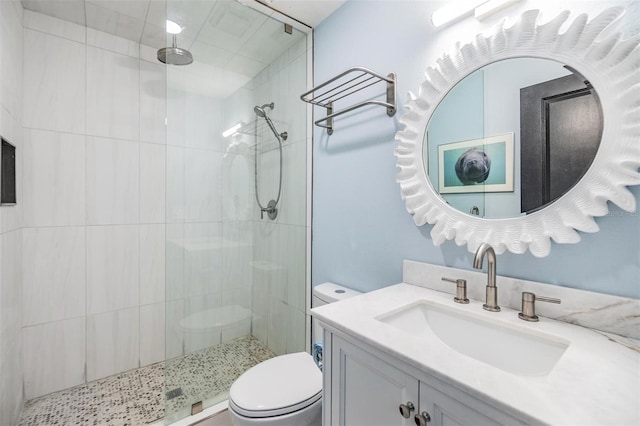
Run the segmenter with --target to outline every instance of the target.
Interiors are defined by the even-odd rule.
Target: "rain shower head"
[[[192,54],[188,50],[177,47],[176,34],[173,34],[173,39],[172,46],[159,49],[157,53],[157,58],[160,62],[171,65],[187,65],[193,63],[193,58]]]
[[[261,105],[263,106],[255,106],[254,109],[254,113],[259,117],[263,118],[267,118],[267,114],[265,110],[267,107],[271,109],[275,108],[274,107],[274,103],[272,101],[272,103]]]

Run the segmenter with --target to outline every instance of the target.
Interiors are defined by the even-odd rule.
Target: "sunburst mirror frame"
[[[580,242],[580,232],[597,232],[599,228],[594,218],[608,214],[607,202],[611,202],[628,212],[636,211],[636,199],[627,186],[640,185],[640,34],[623,40],[617,29],[625,8],[608,8],[590,20],[587,14],[579,15],[561,32],[570,15],[570,11],[563,11],[546,23],[540,24],[540,10],[524,11],[511,27],[504,20],[490,36],[478,34],[472,42],[464,45],[457,43],[454,53],[444,55],[426,70],[426,79],[421,85],[417,96],[410,92],[405,106],[408,111],[400,119],[403,129],[397,132],[395,154],[399,171],[397,178],[406,207],[418,226],[432,224],[431,236],[436,246],[454,238],[456,245],[465,245],[473,253],[482,242],[490,243],[498,254],[508,250],[514,253],[523,253],[529,250],[536,258],[549,255],[552,240],[560,244]],[[426,175],[423,159],[424,132],[435,109],[450,90],[465,77],[480,68],[493,62],[516,57],[534,57],[554,60],[572,67],[592,83],[600,99],[604,121],[601,143],[592,165],[579,182],[562,196],[544,208],[525,216],[503,219],[485,219],[468,215],[449,206],[434,189]]]

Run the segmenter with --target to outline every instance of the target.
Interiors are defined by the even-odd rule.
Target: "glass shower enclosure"
[[[175,42],[192,53],[194,62],[186,66],[166,65],[166,168],[165,287],[164,291],[166,423],[170,423],[227,399],[230,386],[237,377],[252,366],[273,356],[307,350],[307,235],[309,231],[307,216],[307,106],[298,98],[307,88],[310,51],[307,33],[288,25],[264,7],[259,11],[233,0],[203,2],[168,1],[166,16],[183,27]],[[270,200],[277,201],[275,218],[265,210]]]

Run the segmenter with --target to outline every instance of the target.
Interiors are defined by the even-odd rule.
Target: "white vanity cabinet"
[[[323,426],[390,426],[421,425],[419,416],[429,417],[428,426],[493,425],[521,425],[526,423],[487,404],[465,393],[442,381],[412,368],[364,343],[345,335],[325,330]],[[413,407],[407,419],[401,415],[400,404]]]

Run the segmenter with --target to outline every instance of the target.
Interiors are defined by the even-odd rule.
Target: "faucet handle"
[[[535,304],[536,300],[544,302],[559,304],[561,303],[561,299],[540,296],[536,296],[533,292],[522,292],[522,311],[518,315],[519,318],[526,321],[535,322],[539,321],[539,317],[535,313]]]
[[[467,281],[464,279],[455,279],[444,277],[442,277],[442,280],[454,283],[456,283],[456,295],[454,298],[454,302],[462,304],[468,304],[469,300],[467,297]]]

